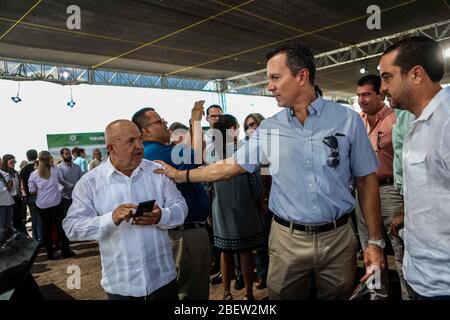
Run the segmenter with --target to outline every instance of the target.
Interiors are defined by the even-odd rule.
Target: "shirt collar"
[[[445,100],[450,99],[450,87],[446,87],[446,88],[441,89],[433,98],[430,102],[424,109],[419,117],[414,121],[411,123],[415,123],[421,121],[427,121],[436,110]]]
[[[389,111],[390,109],[385,103],[381,109],[376,113],[375,117],[375,121],[377,122],[384,117],[385,113]],[[369,118],[368,117],[367,113],[361,112],[361,116],[365,119]]]
[[[121,175],[125,175],[124,174],[116,169],[111,162],[111,160],[109,156],[108,159],[105,161],[104,166],[105,173],[107,177],[111,177],[114,173]],[[142,165],[142,164],[143,159],[136,169],[134,169],[130,177],[131,178],[136,175],[137,175],[139,171],[143,170]]]
[[[325,102],[320,95],[316,93],[317,96],[315,100],[314,99],[308,107],[308,110],[310,115],[315,115],[316,113],[319,117],[321,113],[325,104]],[[289,109],[288,115],[290,122],[295,116],[294,112],[291,106]]]

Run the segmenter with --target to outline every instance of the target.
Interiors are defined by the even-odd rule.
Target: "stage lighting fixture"
[[[14,96],[16,97],[11,97],[11,100],[15,103],[21,102],[23,100],[18,96]]]
[[[23,100],[19,97],[20,91],[20,82],[18,82],[18,88],[16,96],[12,96],[11,99],[14,103],[18,103],[22,101]]]
[[[450,58],[450,48],[448,48],[444,50],[444,57],[446,58]]]
[[[70,84],[70,101],[67,102],[67,106],[71,108],[73,108],[76,104],[77,103],[73,100],[72,87]]]

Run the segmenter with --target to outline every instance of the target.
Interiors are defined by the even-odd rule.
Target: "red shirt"
[[[378,159],[379,165],[375,173],[380,181],[384,181],[385,179],[393,177],[393,156],[394,154],[392,140],[392,130],[393,126],[396,121],[396,115],[395,110],[385,105],[384,105],[375,116],[375,123],[373,127],[370,127],[367,114],[363,113],[360,114],[367,130],[369,139]]]

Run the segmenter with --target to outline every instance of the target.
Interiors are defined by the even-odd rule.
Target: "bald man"
[[[178,300],[176,277],[177,274],[169,241],[167,230],[183,223],[188,211],[186,203],[173,182],[167,177],[152,173],[159,165],[151,161],[143,160],[143,146],[139,129],[130,120],[116,120],[108,125],[105,130],[105,139],[110,156],[102,166],[85,174],[76,185],[73,192],[73,202],[63,223],[64,230],[70,240],[99,240],[102,267],[102,275],[101,284],[110,300],[130,300],[134,299],[151,300]],[[139,217],[132,216],[140,201],[156,200],[153,210]]]

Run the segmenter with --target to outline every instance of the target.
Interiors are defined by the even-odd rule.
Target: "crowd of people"
[[[4,154],[0,174],[0,232],[6,232],[9,226],[24,231],[24,205],[28,205],[32,220],[32,236],[43,244],[49,259],[54,259],[53,226],[63,258],[74,256],[68,241],[95,240],[99,242],[102,265],[101,285],[111,300],[209,299],[210,284],[222,283],[224,300],[232,300],[231,281],[235,278],[235,289],[245,289],[245,300],[254,300],[253,288],[268,289],[269,299],[308,299],[313,288],[317,299],[348,299],[354,290],[357,252],[361,247],[366,272],[359,281],[364,282],[380,275],[379,297],[387,298],[390,286],[385,248],[387,244],[393,250],[395,265],[400,281],[402,299],[450,299],[450,236],[450,212],[446,206],[450,197],[450,88],[442,88],[439,82],[444,74],[444,60],[441,47],[428,37],[416,36],[402,40],[388,48],[380,58],[380,75],[366,75],[354,83],[361,114],[323,97],[315,82],[315,60],[309,48],[298,43],[280,46],[267,54],[268,90],[272,92],[281,111],[266,119],[259,113],[249,114],[242,122],[246,139],[239,140],[240,121],[214,104],[204,110],[204,101],[197,101],[192,109],[189,123],[174,122],[170,127],[155,108],[142,108],[127,119],[115,120],[104,129],[108,158],[102,161],[100,150],[94,150],[94,158],[88,166],[83,149],[61,149],[61,163],[54,165],[49,151],[28,150],[28,164],[17,174],[14,156]],[[139,204],[154,199],[154,207],[141,215],[134,215]],[[211,129],[204,133],[201,123],[204,116]]]

